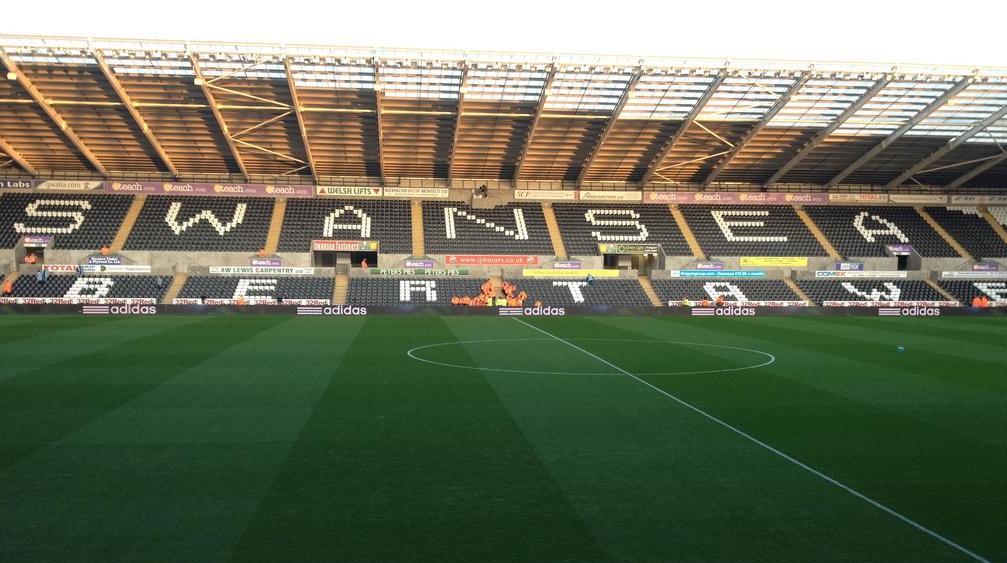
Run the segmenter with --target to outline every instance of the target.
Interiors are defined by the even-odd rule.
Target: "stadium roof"
[[[1007,69],[753,60],[651,59],[616,56],[472,52],[1,35],[0,58],[7,80],[0,80],[0,177],[220,180],[346,185],[491,181],[538,187],[604,186],[610,189],[850,189],[1007,191]]]

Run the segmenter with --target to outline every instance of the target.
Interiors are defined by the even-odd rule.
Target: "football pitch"
[[[7,562],[595,562],[1007,562],[1007,322],[1001,318],[766,317],[762,318],[612,317],[530,318],[403,316],[348,317],[236,316],[101,317],[0,315],[0,561]]]

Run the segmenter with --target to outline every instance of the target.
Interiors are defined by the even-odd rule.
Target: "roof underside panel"
[[[545,115],[538,123],[522,166],[522,179],[565,181],[575,181],[580,175],[584,161],[592,150],[605,124],[605,119],[593,119],[589,116],[581,117],[552,117]]]
[[[482,101],[472,103],[466,95],[464,108],[459,124],[458,140],[454,151],[454,177],[485,179],[513,179],[516,162],[528,133],[535,107],[531,104]]]
[[[844,182],[848,184],[873,184],[882,185],[887,183],[918,162],[925,156],[935,151],[945,144],[948,140],[937,137],[927,137],[911,136],[907,134],[896,141],[887,149],[848,177]]]
[[[997,146],[990,144],[976,144],[964,143],[959,147],[931,164],[924,170],[913,177],[918,181],[925,184],[946,185],[975,167],[979,166],[988,159],[993,159],[1003,155],[1003,151]],[[980,176],[985,176],[984,181],[989,182],[998,187],[1007,187],[1007,177],[1004,173],[1002,166],[996,166]],[[975,185],[976,181],[972,181],[969,185]]]
[[[378,138],[375,95],[373,90],[351,89],[303,88],[298,88],[299,100],[302,105],[302,113],[318,174],[323,177],[380,177],[380,155],[378,147]]]
[[[456,119],[457,101],[443,101],[431,99],[383,99],[381,122],[383,145],[383,167],[385,176],[398,177],[447,178],[450,151]]]
[[[34,167],[40,171],[72,171],[76,172],[91,171],[92,169],[83,156],[65,136],[61,134],[51,120],[42,109],[16,81],[0,80],[0,135]]]
[[[83,143],[110,173],[129,171],[145,173],[159,173],[167,170],[112,87],[95,62],[72,67],[22,64],[21,68],[47,100],[77,134]]]
[[[785,183],[803,183],[824,184],[875,146],[884,140],[885,136],[857,135],[846,135],[834,134],[825,138],[817,148],[811,152],[788,172],[781,180]]]
[[[664,159],[654,173],[654,182],[695,183],[702,182],[718,161],[731,147],[725,140],[742,136],[754,124],[750,122],[709,122],[701,123],[697,121],[685,133]]]
[[[169,73],[162,76],[136,72],[124,72],[113,67],[119,80],[134,102],[153,134],[169,157],[181,173],[226,175],[238,173],[238,169],[221,130],[200,87],[194,84],[192,76],[185,76],[180,73]]]
[[[961,189],[975,188],[979,188],[1003,190],[1007,187],[1007,161],[1001,161],[1000,163],[987,171],[976,176],[964,184]],[[962,173],[966,172],[963,169]]]
[[[724,172],[719,175],[716,181],[726,183],[741,182],[764,183],[781,167],[792,158],[797,151],[821,130],[817,128],[796,128],[780,129],[765,127],[751,139],[731,162]]]
[[[679,125],[660,121],[632,119],[620,119],[614,125],[586,177],[587,181],[638,181],[642,176],[661,148],[664,141],[670,137]]]

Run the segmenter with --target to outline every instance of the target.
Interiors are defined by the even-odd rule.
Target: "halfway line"
[[[572,343],[549,332],[528,323],[514,316],[516,321],[575,349],[635,380],[742,437],[832,484],[928,535],[982,563],[992,563],[988,560],[934,531],[901,514],[881,503],[821,472],[722,420],[650,383],[612,363]]]

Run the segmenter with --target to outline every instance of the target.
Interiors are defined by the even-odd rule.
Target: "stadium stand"
[[[430,253],[553,255],[554,251],[540,203],[514,202],[492,208],[475,209],[464,203],[456,201],[424,201],[423,206],[423,221],[426,251]]]
[[[973,297],[986,295],[992,302],[997,301],[999,305],[1007,305],[1007,281],[999,280],[942,280],[938,282],[941,287],[953,295],[964,305],[971,304]]]
[[[680,302],[684,297],[696,302],[704,298],[714,299],[720,295],[724,296],[725,301],[734,302],[797,301],[801,300],[783,280],[756,280],[740,279],[732,280],[694,279],[656,279],[651,282],[663,303]]]
[[[978,207],[931,207],[925,209],[946,231],[974,257],[978,258],[999,257],[1007,257],[1007,245],[979,213]]]
[[[69,249],[97,249],[112,242],[133,200],[132,195],[86,194],[82,195],[26,193],[5,193],[0,196],[0,248],[13,248],[22,235],[54,235],[52,248]]]
[[[805,210],[841,255],[848,257],[886,256],[885,247],[889,244],[911,244],[921,256],[934,257],[958,257],[957,253],[911,207],[879,206],[807,206]]]
[[[278,248],[278,252],[310,252],[312,240],[328,239],[345,240],[379,240],[381,252],[397,254],[410,254],[412,250],[411,243],[411,221],[410,202],[393,200],[380,201],[360,200],[299,199],[293,197],[287,201],[283,227]]]
[[[624,279],[597,279],[590,283],[583,279],[537,279],[524,278],[512,281],[519,291],[525,291],[528,295],[524,305],[540,301],[547,306],[606,306],[629,307],[646,307],[653,306],[637,280]]]
[[[424,306],[442,306],[451,305],[451,298],[455,296],[475,296],[481,293],[480,286],[486,281],[478,278],[424,278],[420,279],[372,277],[350,277],[346,304],[356,305],[383,306],[417,305]]]
[[[848,280],[826,279],[809,279],[807,280],[797,280],[797,285],[815,302],[819,304],[825,301],[862,301],[866,302],[889,301],[944,301],[945,299],[939,292],[922,280],[890,279],[854,279]]]
[[[707,255],[716,256],[826,256],[826,252],[798,216],[792,206],[758,206],[682,205],[680,208],[694,235]]]
[[[288,276],[278,276],[274,277],[264,276],[190,276],[178,295],[179,299],[214,299],[231,300],[242,296],[250,300],[257,299],[270,299],[297,300],[301,299],[322,300],[332,300],[334,278],[317,276],[294,277]]]
[[[15,280],[12,297],[53,298],[64,298],[68,299],[81,298],[104,298],[119,299],[146,298],[160,300],[167,288],[170,278],[161,277],[162,282],[159,288],[157,281],[158,276],[138,275],[86,275],[82,276],[50,274],[45,282],[39,282],[34,275],[22,275]]]
[[[668,256],[691,256],[692,252],[670,213],[668,207],[663,205],[639,205],[604,203],[592,204],[574,204],[554,203],[553,208],[568,255],[597,255],[599,243],[656,243],[661,245]]]
[[[191,196],[179,198],[166,196],[149,196],[146,201],[124,247],[128,250],[205,251],[255,252],[264,246],[268,232],[274,202],[274,198],[238,198],[203,196]]]

